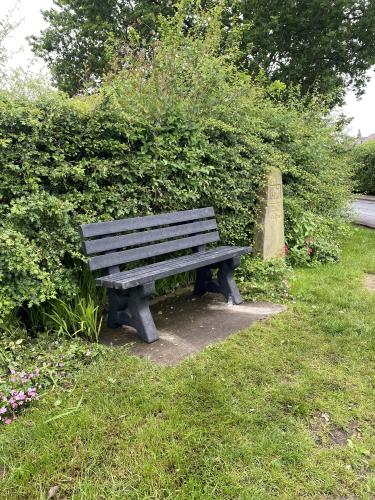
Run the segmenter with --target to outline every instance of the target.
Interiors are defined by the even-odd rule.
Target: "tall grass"
[[[41,305],[23,309],[23,317],[24,325],[28,331],[35,335],[43,331],[54,332],[71,337],[81,336],[90,341],[97,342],[99,336],[102,323],[103,310],[105,309],[107,297],[106,289],[97,287],[95,283],[95,277],[89,272],[87,268],[83,268],[80,276],[79,287],[79,291],[75,300],[69,301],[64,301],[60,299],[54,299]]]
[[[64,335],[72,337],[81,336],[92,342],[98,342],[100,332],[102,323],[102,317],[99,305],[94,302],[93,298],[89,297],[81,297],[76,303],[68,303],[58,299],[51,304],[52,309],[50,313],[44,313],[46,319],[45,323],[53,329]]]

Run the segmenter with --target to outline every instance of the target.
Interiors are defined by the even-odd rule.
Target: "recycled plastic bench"
[[[206,245],[220,240],[213,207],[204,208],[96,223],[85,224],[80,227],[85,255],[90,255],[89,266],[90,271],[105,269],[106,274],[96,279],[96,285],[109,288],[109,301],[108,326],[113,329],[125,324],[134,327],[141,338],[148,343],[156,341],[159,337],[149,307],[149,299],[155,292],[155,281],[170,276],[187,271],[197,270],[193,295],[200,296],[207,292],[222,293],[229,303],[240,304],[242,299],[233,277],[233,270],[239,265],[241,256],[251,251],[251,247],[221,246],[206,249]],[[158,262],[144,264],[146,259],[191,249],[192,254],[165,258]],[[141,265],[130,270],[120,271],[120,265],[142,260]],[[212,276],[212,268],[218,268],[216,280]]]

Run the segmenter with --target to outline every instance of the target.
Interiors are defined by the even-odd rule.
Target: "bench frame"
[[[108,222],[81,225],[81,232],[85,254],[102,253],[98,256],[92,257],[89,261],[90,270],[107,269],[107,276],[96,280],[97,286],[106,286],[109,290],[109,308],[107,326],[113,329],[125,325],[133,327],[141,339],[148,343],[158,340],[159,336],[149,306],[149,300],[155,293],[155,280],[151,276],[149,281],[127,288],[126,279],[122,283],[120,269],[120,264],[138,260],[144,256],[147,258],[189,248],[204,261],[206,255],[206,243],[219,240],[216,221],[212,219],[192,223],[188,221],[215,216],[213,209],[209,208],[190,210],[154,216],[139,217]],[[248,247],[219,247],[230,250],[238,248],[238,254],[207,265],[189,265],[197,271],[193,294],[199,297],[207,292],[222,293],[229,304],[239,304],[243,301],[233,276],[233,272],[240,263],[240,256],[252,250]],[[139,241],[143,243],[162,240],[171,236],[185,236],[194,230],[205,231],[200,234],[195,233],[191,236],[154,245],[140,246],[134,249],[123,251],[123,247],[137,245]],[[134,233],[107,237],[109,235],[130,230]],[[217,278],[213,278],[211,271],[217,267]],[[172,261],[167,259],[159,263],[168,265]],[[182,269],[169,275],[176,274],[190,269]],[[164,225],[156,231],[150,228]],[[227,251],[228,256],[233,255],[233,251]],[[200,244],[191,246],[191,242]],[[139,229],[147,229],[140,233]],[[93,240],[89,237],[97,237]]]

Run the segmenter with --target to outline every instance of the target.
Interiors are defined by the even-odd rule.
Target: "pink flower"
[[[9,419],[5,419],[4,423],[7,425],[11,424],[12,423],[12,419],[8,418]]]
[[[24,401],[26,398],[26,396],[24,392],[22,391],[20,391],[18,395],[17,395],[15,399],[18,401]]]
[[[1,407],[0,410],[0,414],[2,414],[6,413],[7,410],[6,407]]]

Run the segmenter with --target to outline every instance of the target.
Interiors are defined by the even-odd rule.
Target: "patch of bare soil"
[[[365,273],[364,278],[364,284],[365,288],[373,292],[375,292],[375,274],[373,273]]]
[[[347,446],[352,438],[360,439],[362,435],[360,430],[358,421],[354,420],[351,421],[346,429],[335,426],[332,422],[328,413],[320,413],[314,417],[310,427],[310,432],[316,444],[325,447],[329,447],[337,445],[340,446]]]

